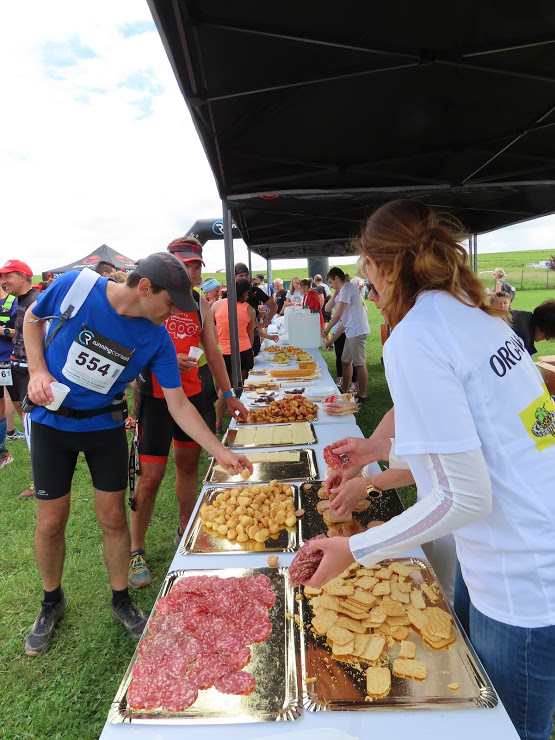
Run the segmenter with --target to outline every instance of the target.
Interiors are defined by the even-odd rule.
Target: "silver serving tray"
[[[313,615],[308,599],[303,596],[303,601],[299,603],[299,615],[303,625],[302,657],[303,685],[303,701],[305,709],[309,711],[359,710],[364,711],[394,709],[412,710],[417,709],[439,709],[444,711],[460,709],[493,708],[498,704],[498,698],[478,658],[454,615],[453,633],[457,639],[447,649],[435,650],[423,644],[418,634],[412,629],[408,639],[417,645],[416,660],[424,661],[427,666],[427,678],[422,681],[400,678],[392,675],[390,693],[382,698],[367,697],[366,688],[366,673],[367,663],[349,662],[334,658],[325,636],[318,635],[312,630],[310,622]],[[439,584],[431,566],[427,561],[414,558],[397,558],[398,563],[419,565],[422,570],[415,575],[415,581]],[[389,665],[398,655],[400,646],[387,647],[388,659],[379,663]],[[440,599],[435,605],[452,614],[441,588],[439,588]],[[460,688],[454,691],[448,688],[448,683],[459,682]],[[384,561],[384,567],[392,560]]]
[[[217,535],[212,531],[203,528],[200,512],[200,507],[206,504],[211,504],[218,494],[227,489],[221,488],[208,488],[203,493],[202,500],[188,535],[179,552],[184,555],[196,553],[209,554],[235,554],[250,553],[254,551],[275,552],[290,552],[297,549],[299,537],[298,531],[299,521],[294,528],[285,528],[281,530],[264,543],[256,543],[252,541],[241,543],[229,540],[225,536]],[[296,509],[300,508],[298,486],[292,485],[293,492]]]
[[[299,631],[294,620],[286,615],[293,613],[295,601],[286,568],[234,569],[220,570],[178,570],[168,574],[162,586],[157,600],[168,594],[175,583],[182,578],[201,575],[218,576],[222,578],[261,574],[269,576],[277,600],[268,613],[274,627],[266,642],[251,645],[252,659],[245,669],[256,677],[257,683],[255,691],[248,696],[222,694],[214,688],[200,691],[196,702],[183,713],[165,713],[161,711],[138,711],[130,709],[127,704],[126,695],[132,679],[131,671],[139,656],[136,650],[109,711],[108,721],[115,724],[128,723],[158,725],[191,725],[286,721],[296,720],[302,714],[302,696],[297,658],[300,652]],[[155,604],[149,623],[157,613]]]
[[[318,470],[315,452],[312,448],[302,449],[298,450],[300,454],[300,462],[267,462],[253,463],[253,474],[247,479],[243,478],[240,474],[232,475],[216,468],[217,462],[212,458],[203,482],[205,484],[232,485],[252,483],[265,483],[275,479],[281,482],[288,481],[297,481],[318,476]]]
[[[284,442],[264,444],[253,443],[244,445],[237,445],[236,440],[237,434],[240,429],[251,428],[261,426],[265,429],[270,427],[273,428],[292,426],[293,423],[288,422],[279,424],[247,425],[239,425],[236,427],[228,428],[222,442],[224,446],[235,449],[257,449],[298,446],[300,443],[291,442]],[[316,432],[313,424],[309,422],[304,422],[309,424],[313,439],[313,441],[301,443],[304,445],[308,444],[310,445],[318,443]]]

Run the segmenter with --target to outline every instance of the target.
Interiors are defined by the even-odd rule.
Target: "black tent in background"
[[[104,244],[89,254],[66,265],[48,270],[42,273],[42,279],[45,280],[49,277],[57,278],[64,273],[73,270],[81,270],[86,267],[94,270],[96,266],[99,262],[105,261],[113,263],[116,268],[125,270],[128,273],[134,270],[134,265],[135,261],[119,253],[108,245]]]

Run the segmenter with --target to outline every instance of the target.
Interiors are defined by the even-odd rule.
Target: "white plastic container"
[[[321,337],[320,318],[318,313],[312,313],[306,309],[294,310],[288,315],[288,336],[290,345],[304,349],[317,348],[321,345]]]

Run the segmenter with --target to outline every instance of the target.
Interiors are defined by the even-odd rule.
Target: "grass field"
[[[16,461],[0,471],[0,493],[3,503],[0,530],[1,539],[0,642],[3,646],[0,667],[0,700],[3,708],[0,737],[12,740],[64,740],[97,738],[102,730],[109,707],[135,648],[110,617],[110,591],[103,559],[100,532],[94,515],[92,491],[88,471],[82,459],[78,462],[72,493],[72,510],[67,530],[67,553],[63,584],[68,600],[67,610],[50,651],[40,658],[28,659],[23,652],[25,636],[37,613],[43,593],[35,565],[32,546],[36,502],[32,499],[20,501],[17,494],[30,484],[29,456],[24,441],[9,445]],[[146,613],[150,611],[174,553],[173,534],[178,520],[174,491],[175,471],[170,461],[147,538],[147,555],[153,578],[151,587],[135,593],[137,601]],[[380,318],[373,304],[369,304],[369,319],[372,330],[367,347],[370,402],[358,413],[358,424],[367,436],[391,405],[381,360]],[[547,297],[555,297],[555,291],[519,291],[515,300],[515,308],[530,310]],[[414,489],[410,487],[400,492],[406,506],[414,501]],[[541,354],[555,354],[554,341],[540,344]],[[334,352],[325,352],[324,356],[335,378]],[[202,453],[199,482],[207,466],[207,457]]]

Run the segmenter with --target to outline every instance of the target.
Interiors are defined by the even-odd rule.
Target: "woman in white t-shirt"
[[[303,295],[301,289],[301,285],[299,276],[294,276],[291,281],[290,287],[287,293],[286,299],[285,299],[281,313],[283,314],[285,308],[289,306],[296,305],[300,306],[302,302]]]
[[[394,408],[370,440],[347,438],[331,445],[336,453],[348,455],[351,468],[384,459],[393,467],[409,466],[419,490],[419,502],[385,524],[349,538],[333,538],[315,541],[311,547],[324,553],[320,566],[307,585],[319,587],[344,570],[355,559],[367,567],[453,531],[462,572],[470,596],[469,631],[471,640],[522,739],[549,740],[555,703],[555,502],[553,476],[555,469],[555,406],[523,343],[502,316],[505,312],[488,305],[484,289],[471,269],[454,220],[435,214],[426,204],[410,201],[393,201],[379,208],[365,223],[357,245],[367,261],[367,274],[393,330],[384,348],[384,363]],[[337,511],[346,505],[341,492],[330,505]],[[502,426],[493,420],[504,418]]]

